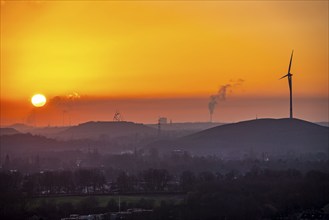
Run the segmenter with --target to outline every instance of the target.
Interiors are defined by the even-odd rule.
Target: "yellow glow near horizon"
[[[233,92],[236,97],[269,97],[278,96],[285,97],[288,93],[288,84],[277,79],[287,72],[291,50],[295,50],[292,71],[294,75],[294,96],[328,96],[328,1],[264,2],[239,2],[213,1],[203,2],[123,1],[4,1],[1,5],[1,97],[8,99],[21,99],[36,91],[43,91],[51,96],[62,95],[74,90],[90,96],[135,97],[160,97],[201,96],[206,97],[231,80],[245,79],[243,87]]]
[[[63,118],[77,124],[89,120],[109,120],[111,113],[119,109],[125,115],[125,119],[142,122],[153,122],[161,115],[177,121],[209,121],[208,103],[210,95],[216,94],[221,86],[231,84],[227,91],[227,100],[219,103],[214,115],[214,120],[227,122],[254,118],[256,114],[260,117],[287,117],[289,112],[289,89],[287,80],[278,80],[287,73],[291,52],[294,48],[294,57],[292,61],[294,113],[297,117],[315,121],[328,121],[328,36],[329,30],[328,1],[70,1],[0,0],[0,125],[15,123],[31,123],[33,119],[33,112],[38,110],[38,124],[49,125],[63,124]],[[31,104],[30,95],[41,91],[47,95],[48,101],[44,107],[36,109]],[[237,86],[233,86],[238,82],[244,82]]]
[[[36,107],[41,107],[45,105],[47,100],[46,101],[46,97],[44,95],[40,94],[35,94],[31,99],[31,103]]]

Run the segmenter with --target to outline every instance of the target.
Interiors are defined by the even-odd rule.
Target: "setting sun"
[[[277,79],[286,74],[292,49],[294,53],[291,70],[294,80],[293,84],[294,116],[312,121],[328,121],[328,1],[322,1],[132,1],[36,1],[0,0],[0,21],[1,31],[0,52],[0,89],[1,126],[17,123],[29,123],[35,104],[31,105],[31,95],[38,93],[47,94],[47,104],[37,112],[39,125],[62,125],[67,118],[67,123],[76,124],[92,120],[111,120],[117,109],[125,115],[125,120],[154,123],[160,115],[176,121],[209,121],[209,100],[222,88],[227,88],[227,94],[215,106],[212,121],[230,122],[259,117],[281,118],[289,116],[289,93],[288,82]]]
[[[283,219],[315,217],[329,220],[329,180],[329,0],[292,0],[288,1],[224,0],[205,1],[199,0],[177,1],[143,0],[0,0],[0,219],[195,219],[275,219],[279,216]]]
[[[44,95],[40,94],[38,94],[34,95],[31,99],[31,103],[36,107],[41,107],[45,105],[46,101],[46,97]]]

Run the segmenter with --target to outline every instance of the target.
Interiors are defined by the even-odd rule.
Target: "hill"
[[[159,142],[152,145],[162,151],[169,151],[177,149],[189,151],[193,154],[209,155],[213,154],[224,155],[231,157],[238,158],[244,157],[247,155],[259,155],[263,153],[279,155],[316,153],[321,152],[327,154],[328,150],[329,128],[305,121],[297,119],[259,119],[257,120],[245,121],[236,123],[223,125],[208,129],[182,138],[171,142]]]
[[[80,124],[76,126],[73,126],[58,134],[57,137],[58,138],[66,140],[71,139],[83,139],[104,140],[108,140],[114,138],[132,136],[137,136],[139,137],[155,135],[157,134],[157,130],[153,128],[144,125],[131,122],[85,122],[87,123]]]
[[[51,151],[61,149],[64,147],[66,147],[66,143],[62,143],[52,139],[41,136],[33,135],[29,133],[27,134],[18,133],[20,134],[6,135],[1,136],[0,142],[2,149],[3,153],[5,153],[11,155],[15,154],[16,155],[29,155],[38,152]]]
[[[179,123],[171,123],[161,124],[161,129],[165,131],[188,131],[192,131],[196,132],[200,131],[214,127],[221,125],[223,125],[223,123],[209,122],[183,122]],[[148,124],[148,126],[158,129],[158,124]]]
[[[174,138],[182,137],[188,135],[207,129],[221,125],[223,125],[223,123],[203,122],[183,122],[179,123],[165,123],[160,125],[161,132],[162,136],[167,136],[169,139],[169,137]],[[155,129],[158,129],[159,125],[157,124],[148,124],[146,125]]]
[[[8,126],[7,127],[13,128],[22,133],[24,133],[31,132],[34,128],[33,126],[29,126],[21,123],[18,123]]]
[[[78,150],[76,149],[87,151],[96,148],[102,152],[107,152],[116,153],[133,149],[132,146],[139,147],[143,145],[142,138],[157,134],[157,130],[143,125],[130,122],[88,122],[67,128],[63,127],[47,128],[35,128],[33,131],[37,133],[21,133],[9,135],[2,135],[0,141],[3,153],[17,156],[24,155],[29,155],[41,153],[47,153],[71,150]],[[61,131],[60,132],[56,134],[57,131]]]
[[[20,132],[21,133],[30,133],[35,135],[39,135],[51,138],[55,137],[57,134],[61,132],[66,130],[69,127],[49,127],[51,126],[43,127],[37,127],[29,126],[24,124],[18,123],[19,124],[14,124],[7,127],[9,128],[13,128]]]
[[[16,134],[20,133],[20,132],[13,128],[0,128],[0,136],[5,135],[9,135]]]
[[[316,122],[316,124],[327,127],[329,127],[329,122]]]

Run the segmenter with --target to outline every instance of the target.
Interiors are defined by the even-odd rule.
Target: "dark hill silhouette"
[[[29,132],[35,128],[33,126],[29,126],[22,123],[17,123],[15,124],[14,124],[7,127],[13,128],[22,133],[26,133]]]
[[[39,135],[47,137],[52,138],[56,137],[58,134],[68,129],[68,127],[38,127],[29,131],[29,133],[36,135]]]
[[[30,133],[35,135],[39,135],[51,138],[56,137],[60,132],[65,131],[68,127],[55,126],[55,127],[48,126],[44,127],[36,127],[25,125],[26,124],[16,123],[18,124],[14,124],[7,127],[12,128],[13,128],[17,130],[21,133]]]
[[[89,122],[81,124],[71,127],[64,131],[58,134],[58,138],[66,140],[71,139],[92,139],[96,140],[103,139],[103,140],[120,137],[133,136],[131,135],[144,136],[155,135],[157,131],[153,128],[144,125],[131,122]]]
[[[12,154],[19,155],[27,155],[32,154],[36,152],[51,151],[57,150],[65,148],[65,143],[62,143],[57,141],[53,139],[47,138],[42,136],[34,135],[28,133],[26,134],[21,134],[5,135],[1,136],[0,143],[3,151],[4,153],[12,155]]]
[[[1,137],[3,135],[9,135],[16,134],[20,133],[20,132],[13,128],[0,128],[0,133]]]
[[[316,124],[327,127],[329,127],[329,122],[316,122]]]
[[[168,138],[172,137],[172,139],[185,136],[188,135],[207,129],[215,127],[221,125],[223,125],[223,123],[205,122],[181,122],[179,123],[165,123],[160,125],[161,133],[163,137],[167,137]],[[155,129],[158,129],[159,125],[157,124],[148,124],[146,125]]]
[[[161,124],[161,129],[165,131],[171,131],[173,130],[178,131],[183,130],[192,131],[196,132],[211,128],[221,125],[223,125],[223,123],[209,122],[183,122],[179,123],[173,123]],[[158,129],[158,124],[148,124],[148,126]]]
[[[19,134],[6,135],[2,135],[0,139],[1,150],[5,154],[19,156],[36,155],[34,154],[56,152],[71,150],[81,150],[85,151],[90,150],[91,147],[96,148],[103,151],[112,152],[121,152],[120,146],[114,145],[110,143],[105,145],[103,142],[90,140],[81,139],[77,140],[72,140],[64,141],[46,137],[39,135],[35,135],[28,133],[17,133]]]
[[[58,127],[60,128],[37,128],[32,131],[38,132],[41,134],[22,133],[10,135],[1,135],[0,143],[4,153],[14,155],[30,155],[43,152],[48,152],[71,150],[87,150],[91,148],[96,148],[103,152],[117,153],[128,149],[132,143],[135,147],[140,145],[136,144],[136,140],[141,140],[144,136],[157,134],[157,130],[143,125],[130,122],[89,122],[68,128]],[[44,136],[47,131],[51,132],[60,130],[65,128],[57,135],[53,134],[49,137]]]
[[[264,152],[274,154],[280,154],[295,153],[300,154],[312,152],[313,153],[319,152],[328,153],[329,128],[305,121],[297,119],[259,119],[257,120],[246,121],[219,126],[202,131],[182,138],[172,142],[159,142],[154,145],[161,150],[173,150],[177,149],[189,151],[194,154],[220,154],[231,155],[240,157],[248,153],[253,152],[258,155]]]

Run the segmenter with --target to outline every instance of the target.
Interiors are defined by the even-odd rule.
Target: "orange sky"
[[[177,121],[209,120],[207,104],[210,95],[215,93],[220,86],[243,79],[244,83],[231,89],[225,104],[219,103],[219,108],[225,105],[228,110],[226,114],[214,116],[214,120],[227,121],[243,120],[256,114],[272,117],[288,117],[288,82],[278,79],[287,72],[291,49],[295,50],[292,68],[294,98],[299,100],[301,106],[310,106],[296,110],[297,115],[307,120],[328,120],[328,1],[240,1],[122,1],[23,1],[1,0],[1,125],[17,122],[26,122],[33,109],[29,100],[34,93],[42,93],[52,100],[57,96],[62,98],[74,93],[80,94],[79,102],[83,102],[88,110],[76,109],[76,114],[82,116],[73,123],[78,123],[84,120],[111,120],[116,108],[124,110],[127,120],[136,120],[140,122],[153,122],[160,115],[172,117]],[[42,111],[45,116],[41,118],[39,124],[61,124],[57,112],[72,111],[72,107],[49,104]],[[259,100],[273,99],[273,113],[267,111],[268,106]],[[229,105],[230,99],[240,103],[245,103],[244,106]],[[250,111],[249,117],[241,111],[247,107]]]

